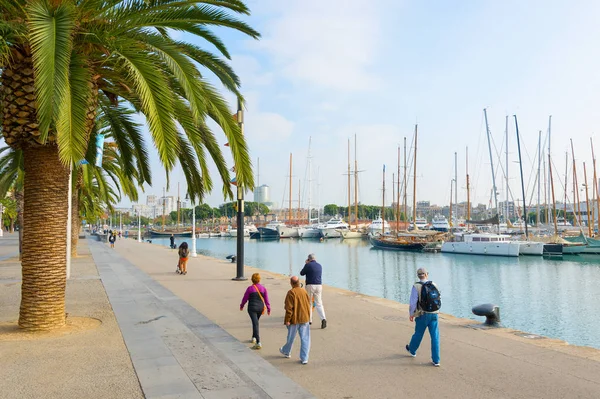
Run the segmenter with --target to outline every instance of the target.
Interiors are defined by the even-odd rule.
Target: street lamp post
[[[3,237],[3,221],[2,217],[3,213],[3,204],[0,204],[0,237]],[[23,227],[19,226],[20,229]]]
[[[141,232],[141,213],[139,208],[138,210],[138,242],[142,243]]]
[[[236,277],[232,280],[239,281],[243,281],[248,279],[244,275],[244,188],[241,182],[237,182],[237,245],[236,268]],[[237,109],[236,119],[240,129],[241,134],[243,135],[243,113],[241,101],[238,98],[238,111]]]

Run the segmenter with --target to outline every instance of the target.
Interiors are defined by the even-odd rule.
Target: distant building
[[[140,216],[148,218],[152,218],[154,210],[153,207],[143,204],[133,204],[131,210],[132,216],[137,216],[139,211]]]
[[[504,201],[498,203],[499,211],[499,215],[505,219],[506,221],[506,218],[510,219],[516,217],[515,206],[514,202],[512,201]],[[506,208],[507,208],[506,204],[508,204],[508,214],[506,214]]]
[[[270,189],[268,185],[262,185],[260,186],[255,188],[254,193],[254,200],[255,202],[264,203],[270,202]]]
[[[146,205],[153,207],[157,205],[157,196],[155,195],[147,195]]]

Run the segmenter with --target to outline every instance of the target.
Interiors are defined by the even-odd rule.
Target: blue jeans
[[[412,355],[416,354],[426,329],[428,328],[431,339],[431,343],[432,361],[436,364],[440,362],[440,344],[439,340],[438,317],[438,313],[426,313],[414,319],[415,321],[415,332],[413,335],[409,345],[409,350]]]
[[[291,324],[287,327],[288,329],[287,340],[286,344],[282,347],[282,351],[286,354],[291,354],[292,347],[297,333],[298,332],[301,341],[300,358],[301,362],[307,362],[308,360],[310,348],[310,331],[309,322],[302,324]]]

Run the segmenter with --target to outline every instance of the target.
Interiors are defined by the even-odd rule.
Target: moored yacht
[[[373,220],[371,224],[368,227],[368,232],[374,234],[378,233],[381,234],[382,232],[382,228],[383,226],[384,234],[390,231],[390,226],[388,222],[384,220],[383,221],[380,215],[377,219]]]
[[[410,228],[412,229],[416,228],[414,226],[416,225],[417,228],[421,230],[427,229],[428,224],[426,219],[422,217],[417,217],[415,222],[410,224]]]
[[[455,235],[455,241],[444,242],[440,252],[447,253],[465,254],[476,255],[501,256],[518,257],[520,250],[520,243],[510,241],[510,236],[506,235],[486,233],[476,233],[470,234]]]
[[[445,216],[437,214],[432,220],[432,229],[438,231],[443,232],[447,232],[450,228],[449,222]]]
[[[278,225],[277,228],[280,238],[292,238],[299,237],[299,227],[295,226]]]
[[[341,237],[341,231],[347,230],[349,229],[349,225],[343,221],[340,217],[334,217],[329,220],[324,226],[319,229],[321,234],[325,238],[337,238]]]

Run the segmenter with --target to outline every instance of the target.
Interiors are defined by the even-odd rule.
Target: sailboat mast
[[[179,230],[180,212],[180,183],[178,183],[178,188],[177,207],[177,224],[176,228],[177,232]]]
[[[398,149],[397,166],[397,186],[396,207],[396,234],[399,232],[400,228],[399,229],[400,217],[400,192],[401,188],[400,181],[400,146],[398,146],[397,151]]]
[[[524,183],[523,172],[521,157],[520,141],[518,125],[517,116],[514,114],[516,132],[518,149],[519,160],[521,180],[522,193],[523,197],[523,209],[525,229],[525,236],[527,240],[529,236],[528,231],[527,209],[526,206],[526,199]],[[507,142],[508,144],[508,139]]]
[[[256,188],[260,187],[260,159],[258,156],[257,161],[257,183]],[[260,219],[261,210],[260,212],[260,196],[258,196],[257,207],[257,211]]]
[[[291,222],[292,218],[292,153],[290,153],[290,159],[289,166],[290,170],[289,171],[290,175],[289,182],[289,200],[288,219],[288,223]]]
[[[450,226],[452,226],[452,206],[453,188],[453,183],[455,182],[451,182],[450,198],[449,213]]]
[[[468,147],[466,147],[466,177],[467,197],[467,220],[470,220],[471,216],[470,213],[471,209],[470,198],[470,181],[468,169]]]
[[[358,175],[357,154],[357,138],[355,133],[355,152],[354,156],[355,160],[354,171],[354,192],[355,214],[355,221],[356,227],[358,230]]]
[[[551,162],[551,158],[550,154],[548,154],[549,166],[548,170],[548,174],[550,178],[550,184],[551,194],[553,206],[553,212],[552,212],[554,224],[555,235],[559,234],[558,233],[557,225],[556,206],[555,198],[554,193],[554,189],[552,171]]]
[[[407,208],[407,154],[406,137],[404,137],[404,180],[403,185],[404,187],[403,192],[404,214],[406,223],[408,221]]]
[[[351,181],[351,170],[350,149],[350,139],[348,139],[348,171],[347,175],[348,175],[347,181],[348,199],[348,209],[347,213],[348,221],[349,225],[351,222],[351,187],[350,189]]]
[[[540,219],[540,199],[541,193],[540,194],[541,182],[540,180],[541,178],[540,172],[542,155],[541,154],[541,135],[542,133],[540,129],[538,137],[538,162],[537,185],[537,200],[536,223],[536,227],[539,227]]]
[[[583,162],[584,176],[584,182],[586,198],[587,223],[586,223],[588,227],[588,236],[590,236],[591,238],[592,232],[592,226],[590,223],[590,217],[589,198],[586,168],[585,162]]]
[[[574,202],[576,199],[577,203],[577,214],[578,212],[577,218],[580,229],[582,228],[581,213],[579,196],[578,187],[578,183],[576,169],[576,161],[575,159],[573,146],[572,139],[570,139],[572,152],[573,164],[573,173],[574,179],[573,183],[574,191]],[[575,211],[575,206],[574,209]]]
[[[416,219],[416,182],[417,176],[416,172],[417,164],[417,144],[418,130],[418,126],[419,125],[415,124],[414,141],[414,154],[413,159],[414,167],[413,190],[413,218],[414,230],[417,230]]]
[[[488,145],[489,154],[490,158],[492,175],[493,188],[494,200],[495,210],[497,214],[498,212],[497,189],[495,179],[495,175],[493,158],[492,154],[490,133],[487,115],[487,111],[484,107],[484,114],[486,129]]]
[[[550,114],[549,118],[548,127],[548,154],[550,157],[551,153],[551,121],[552,117]],[[549,222],[550,218],[550,210],[548,206],[548,215],[547,219]],[[548,198],[552,197],[551,196],[549,192],[548,194]],[[550,165],[548,170],[549,172],[550,170]]]
[[[566,227],[567,219],[567,197],[568,169],[568,151],[566,151],[565,154],[565,174],[564,195],[564,208],[563,223]],[[574,212],[574,207],[573,210]]]
[[[312,191],[311,193],[312,181],[312,168],[311,147],[311,143],[312,137],[309,137],[309,142],[308,163],[308,224],[310,227],[311,219],[311,197]]]
[[[508,114],[505,117],[505,134],[506,146],[505,153],[506,157],[505,176],[506,185],[505,187],[506,191],[505,196],[505,221],[509,221],[509,203],[508,205],[509,197],[509,182],[508,178],[509,158],[508,147],[509,143],[508,130]],[[516,115],[515,118],[515,123],[517,123],[516,120]]]
[[[383,174],[382,193],[382,208],[381,212],[382,224],[382,235],[383,237],[385,233],[384,229],[386,228],[384,227],[385,221],[385,163],[383,166]]]
[[[396,209],[393,205],[393,202],[396,196],[395,187],[395,173],[392,173],[392,204],[391,208],[392,214],[392,218],[390,219],[396,219],[396,217],[395,213]]]
[[[593,167],[594,171],[593,175],[594,181],[593,189],[596,197],[597,207],[598,229],[599,234],[600,232],[600,198],[598,190],[598,183],[596,171],[596,161],[594,153],[593,146],[592,138],[590,138],[590,140],[593,162]]]
[[[459,218],[458,209],[458,204],[457,195],[458,191],[457,180],[458,173],[457,172],[457,163],[458,165],[457,158],[457,152],[455,152],[455,174],[454,185],[455,183],[454,192],[455,199],[454,203],[455,203],[457,208],[456,212],[456,216],[457,220]]]

